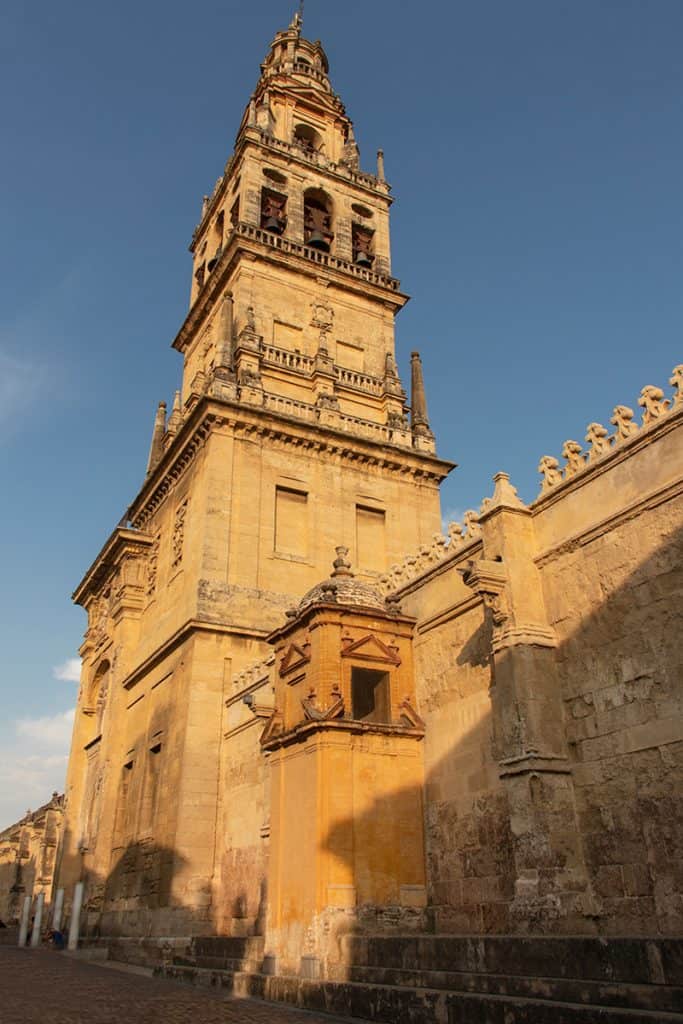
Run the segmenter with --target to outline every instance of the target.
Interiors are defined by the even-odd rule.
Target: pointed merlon
[[[158,406],[155,418],[153,433],[150,449],[146,475],[148,476],[154,469],[161,459],[163,452],[163,442],[165,430],[166,416],[166,403],[162,400]]]
[[[177,390],[174,396],[174,400],[172,410],[168,420],[167,429],[168,433],[172,435],[176,434],[182,422],[181,397],[181,393]]]
[[[421,359],[418,352],[411,352],[411,423],[413,434],[430,434],[423,375]]]

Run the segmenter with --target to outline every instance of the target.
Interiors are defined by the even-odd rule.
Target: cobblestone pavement
[[[338,1018],[253,1000],[238,999],[168,981],[79,960],[51,950],[34,950],[0,946],[0,1024],[342,1024]],[[347,1017],[343,1024],[351,1024]]]

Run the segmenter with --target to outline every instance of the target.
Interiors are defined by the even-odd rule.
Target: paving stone
[[[2,946],[0,950],[0,1024],[160,1024],[342,1024],[339,1018],[251,1000],[231,998],[218,993],[186,987],[130,971],[84,961],[50,950],[27,950]],[[344,1018],[343,1024],[350,1024],[349,1018]]]

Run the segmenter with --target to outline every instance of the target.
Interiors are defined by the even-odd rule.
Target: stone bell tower
[[[239,128],[233,153],[203,208],[190,248],[193,259],[190,309],[172,345],[183,357],[182,385],[169,412],[159,403],[144,484],[73,596],[88,612],[82,679],[68,780],[67,836],[61,882],[88,881],[90,920],[103,932],[166,934],[204,931],[227,917],[217,908],[227,897],[220,865],[226,862],[234,905],[251,905],[264,857],[259,811],[231,789],[235,743],[246,758],[253,738],[224,732],[222,714],[238,673],[268,650],[264,640],[289,608],[324,575],[332,548],[347,547],[359,580],[372,580],[440,531],[439,484],[453,466],[437,457],[427,418],[420,360],[412,359],[416,404],[411,423],[394,356],[394,318],[407,300],[391,271],[389,212],[392,200],[379,155],[376,175],[362,172],[352,124],[330,82],[322,44],[303,39],[299,16],[274,38]],[[239,851],[226,855],[235,814],[239,816]]]

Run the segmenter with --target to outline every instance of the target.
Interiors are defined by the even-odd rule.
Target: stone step
[[[441,989],[453,992],[499,995],[619,1007],[644,1009],[683,1013],[683,988],[678,986],[646,984],[618,983],[580,979],[530,977],[468,972],[436,971],[406,971],[393,968],[365,967],[352,966],[349,970],[349,980],[360,983],[415,988]]]
[[[507,936],[479,937],[446,935],[378,936],[365,937],[350,935],[342,940],[344,961],[356,967],[392,968],[407,971],[456,972],[549,978],[582,979],[596,981],[678,985],[683,986],[683,940],[672,938],[564,938]]]
[[[227,958],[233,960],[239,960],[246,959],[253,960],[261,958],[263,954],[264,940],[263,936],[194,936],[191,942],[190,950],[191,955],[198,957]]]
[[[683,1020],[683,1014],[654,1011],[552,1001],[478,994],[457,994],[448,996],[448,1024],[539,1024],[680,1024]]]
[[[362,983],[353,981],[337,982],[309,980],[295,977],[218,971],[172,964],[157,968],[155,974],[191,984],[224,989],[236,995],[286,1003],[311,1011],[324,1012],[387,1024],[486,1024],[622,1024],[683,1024],[683,1014],[657,1009],[630,1008],[485,993],[458,992],[436,989]]]
[[[173,957],[173,965],[213,970],[229,971],[233,973],[237,972],[256,973],[260,972],[262,963],[262,956],[241,958],[222,956],[195,956],[188,954],[186,955]]]

